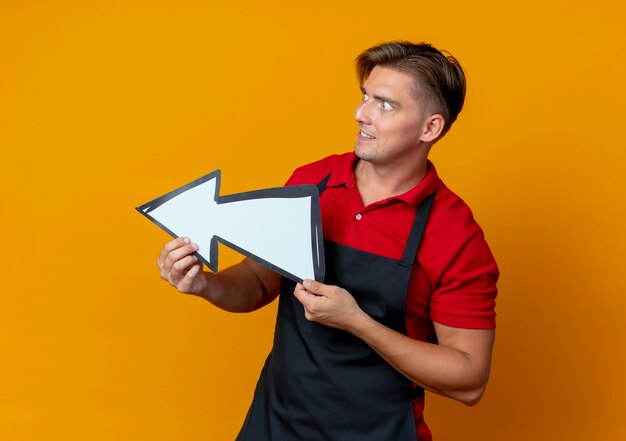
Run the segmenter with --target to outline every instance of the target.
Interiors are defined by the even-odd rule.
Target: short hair
[[[379,66],[394,69],[408,74],[413,77],[417,98],[425,104],[424,112],[431,114],[441,114],[445,122],[440,138],[448,131],[463,107],[466,89],[466,81],[464,72],[458,61],[448,51],[441,51],[429,44],[424,42],[415,44],[407,41],[391,41],[374,46],[362,52],[356,59],[356,70],[360,86],[364,83],[375,66]]]

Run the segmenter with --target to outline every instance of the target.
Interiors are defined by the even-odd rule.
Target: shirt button
[[[356,220],[360,220],[362,217],[363,216],[359,213],[360,214],[356,214],[356,217],[355,215]]]

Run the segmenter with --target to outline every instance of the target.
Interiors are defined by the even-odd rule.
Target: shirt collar
[[[427,175],[414,187],[402,194],[389,198],[389,200],[400,200],[405,202],[412,207],[417,207],[423,200],[437,189],[441,181],[432,162],[428,159],[427,164]],[[342,185],[348,186],[356,183],[356,179],[354,169],[358,159],[353,151],[344,155],[334,168],[326,185],[330,187],[336,187]]]

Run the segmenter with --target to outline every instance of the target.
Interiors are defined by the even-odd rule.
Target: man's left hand
[[[352,295],[346,290],[337,286],[323,284],[319,282],[310,280],[304,280],[302,284],[297,284],[294,293],[295,297],[303,304],[305,312],[306,319],[315,322],[328,326],[349,331],[353,324],[361,317],[365,314],[359,306]]]

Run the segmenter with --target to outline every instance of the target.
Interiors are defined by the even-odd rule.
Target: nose
[[[364,101],[360,102],[355,111],[354,118],[358,123],[369,125],[372,121],[370,106],[368,105],[368,101]]]

